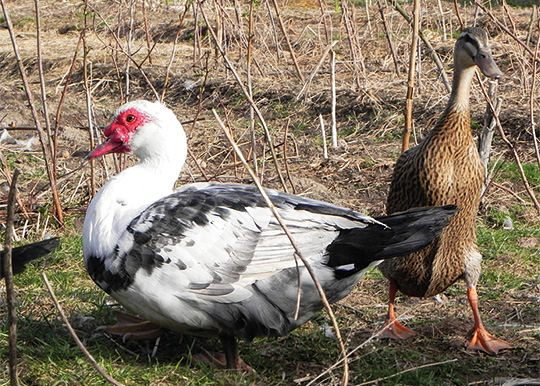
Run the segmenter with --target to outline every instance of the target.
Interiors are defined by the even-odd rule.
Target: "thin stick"
[[[492,140],[496,123],[490,110],[489,106],[486,106],[486,111],[484,115],[484,125],[478,141],[478,149],[487,177],[487,168],[490,157]],[[496,100],[495,107],[497,114],[499,114],[501,109],[502,101],[500,98],[496,98],[497,87],[498,83],[495,81],[490,81],[488,94],[491,100]]]
[[[304,93],[309,86],[315,76],[319,70],[324,60],[328,54],[338,42],[339,41],[334,41],[326,47],[325,51],[324,51],[319,60],[319,61],[310,74],[307,80],[305,81],[303,86],[296,98],[296,101],[298,101]]]
[[[479,85],[482,91],[495,120],[501,138],[509,148],[513,156],[517,166],[524,185],[525,189],[529,195],[539,215],[540,215],[540,204],[535,194],[534,190],[531,188],[522,166],[521,160],[516,148],[510,141],[507,137],[505,133],[496,110],[485,89],[484,85],[479,81]],[[479,79],[478,73],[476,73],[478,81]]]
[[[247,89],[251,97],[253,97],[251,68],[253,49],[253,34],[254,22],[253,17],[254,5],[254,1],[250,1],[249,13],[248,26],[248,35],[246,64],[247,80]],[[251,138],[252,156],[254,171],[258,176],[258,169],[257,148],[255,128],[255,113],[253,107],[254,106],[250,106],[250,124]]]
[[[365,6],[367,22],[367,26],[370,33],[372,33],[372,29],[371,22],[370,13],[369,9],[371,5],[371,1],[365,1]]]
[[[276,171],[281,184],[284,190],[287,191],[287,187],[279,166],[271,135],[265,120],[261,112],[243,83],[234,66],[226,54],[222,46],[218,44],[217,36],[212,28],[202,7],[201,8],[201,13],[219,51],[227,64],[228,68],[233,74],[238,84],[246,98],[254,110],[265,132],[266,137],[273,159]]]
[[[503,185],[497,183],[492,180],[488,184],[497,188],[505,191],[515,197],[520,203],[524,204],[527,202],[521,198],[518,194]]]
[[[539,170],[540,170],[540,152],[537,139],[536,132],[536,125],[534,113],[536,96],[535,95],[536,83],[537,61],[539,52],[540,44],[540,35],[536,44],[533,61],[532,76],[531,88],[529,100],[529,112],[531,125],[531,129],[533,140],[536,157]],[[538,25],[537,32],[540,32],[540,19],[537,20]]]
[[[353,349],[348,352],[347,357],[351,357],[357,351],[364,347],[379,336],[381,332],[389,328],[391,326],[384,326],[381,330],[375,332],[367,339]],[[330,366],[321,373],[311,380],[306,386],[310,386],[314,384],[321,378],[332,371],[342,363],[344,359],[342,358]],[[422,305],[418,305],[413,308],[405,311],[397,317],[397,320],[402,320],[405,315],[413,312],[417,310]],[[353,359],[354,361],[358,359]]]
[[[529,25],[527,31],[527,36],[525,40],[525,44],[528,46],[530,43],[530,42],[532,35],[532,31],[534,23],[536,18],[535,17],[537,13],[537,9],[536,5],[533,5],[533,9],[531,13],[530,18]]]
[[[52,159],[51,150],[49,146],[49,141],[44,131],[43,131],[35,104],[33,95],[31,91],[22,59],[20,55],[12,22],[5,4],[5,0],[0,0],[8,30],[12,44],[22,82],[23,82],[24,87],[34,122],[35,122],[42,149],[43,155],[45,159],[45,166],[51,187],[53,199],[54,212],[58,221],[62,224],[63,222],[63,213],[59,198],[56,180],[56,172],[53,168],[54,163]]]
[[[419,15],[419,0],[414,0],[413,13],[413,26],[411,46],[409,60],[409,66],[407,87],[407,91],[405,113],[405,122],[403,134],[401,151],[404,152],[409,148],[410,134],[412,130],[413,122],[412,118],[415,81],[415,74],[416,56],[418,45]]]
[[[10,382],[11,386],[19,386],[17,366],[17,314],[15,304],[16,297],[14,287],[13,278],[12,255],[12,247],[14,228],[14,219],[16,188],[18,177],[20,173],[18,168],[14,172],[8,196],[5,240],[3,269],[5,278],[8,315],[9,337],[9,366]]]
[[[396,72],[396,74],[398,77],[400,76],[399,63],[394,45],[391,38],[391,32],[388,25],[386,18],[385,11],[386,5],[383,7],[380,0],[377,0],[379,11],[383,24],[385,32],[386,37],[389,45],[395,68]]]
[[[131,48],[132,42],[133,27],[134,23],[133,11],[135,0],[129,0],[128,11],[129,17],[128,28],[126,36],[126,49],[125,53],[128,58],[131,57],[132,52]],[[131,68],[131,63],[129,59],[127,59],[125,67],[125,90],[126,100],[129,101],[131,96],[131,76],[130,72]],[[119,40],[117,40],[119,46],[122,47],[119,42]]]
[[[272,34],[274,41],[274,43],[276,50],[277,63],[281,63],[281,59],[283,56],[282,51],[281,53],[280,45],[277,33],[277,29],[275,25],[274,17],[271,10],[269,1],[264,2],[266,3],[268,14],[270,19],[270,23],[272,26],[272,30],[273,34]]]
[[[387,380],[410,372],[415,371],[422,369],[446,364],[451,363],[458,361],[458,359],[452,359],[440,362],[430,363],[415,367],[406,369],[397,373],[370,381],[361,383],[356,385],[357,386],[362,386],[379,383],[379,382]]]
[[[43,106],[43,114],[45,118],[46,128],[49,140],[48,145],[52,150],[52,154],[54,165],[56,165],[56,156],[53,145],[52,141],[51,130],[46,93],[43,66],[41,46],[41,29],[40,10],[39,12],[40,5],[39,0],[34,0],[35,5],[36,21],[37,46],[36,50],[37,54],[38,66],[38,71],[40,83],[41,99]]]
[[[301,260],[313,281],[324,305],[329,314],[331,320],[337,337],[344,361],[344,372],[342,382],[343,386],[348,385],[349,376],[347,354],[337,321],[323,289],[308,261],[304,258],[292,235],[270,199],[266,193],[258,178],[249,166],[242,153],[231,134],[222,121],[215,110],[211,109],[218,123],[227,137],[233,148],[256,185],[267,205],[287,236],[291,244],[295,251],[295,255]]]
[[[183,22],[188,10],[187,4],[183,13],[180,18],[180,24],[176,33],[170,58],[167,66],[165,75],[164,79],[164,83],[161,95],[160,102],[164,102],[165,95],[168,89],[168,83],[169,81],[171,68],[174,62],[175,57],[177,49],[178,39],[182,30]],[[145,3],[143,0],[143,4]]]
[[[349,43],[353,64],[355,78],[358,89],[362,89],[362,85],[360,79],[358,64],[359,61],[357,57],[357,53],[356,49],[357,45],[355,44],[356,40],[355,38],[356,32],[354,27],[354,23],[349,13],[349,9],[346,0],[340,0],[340,4],[342,9],[342,17],[344,21],[347,34],[347,38]],[[361,63],[363,67],[362,69],[365,76],[365,70],[363,60]]]
[[[441,0],[437,0],[439,11],[441,15],[441,23],[443,34],[443,42],[446,42],[447,38],[446,25],[444,14],[444,12],[442,6]]]
[[[460,29],[463,30],[464,28],[464,23],[460,14],[458,1],[456,0],[454,0],[454,6],[456,17],[457,17],[460,24]]]
[[[429,51],[432,59],[435,63],[438,69],[444,85],[447,90],[447,92],[451,92],[451,85],[444,69],[444,66],[439,57],[436,51],[421,30],[418,30],[417,32],[420,38],[426,47]],[[412,27],[413,21],[411,18],[399,4],[395,1],[394,7],[405,19]]]
[[[2,165],[7,182],[10,184],[12,183],[12,177],[10,173],[9,168],[6,161],[2,151],[0,150],[0,162]],[[20,210],[22,211],[23,215],[28,222],[30,220],[30,216],[17,190],[16,194],[16,198],[19,205]]]
[[[156,89],[146,74],[142,67],[142,63],[138,63],[133,56],[131,52],[131,40],[130,36],[131,32],[127,38],[127,49],[122,45],[117,34],[113,31],[106,19],[90,4],[86,5],[92,10],[92,12],[96,13],[107,28],[115,41],[121,52],[125,55],[128,60],[126,64],[125,76],[126,78],[126,88],[125,99],[129,101],[130,91],[130,87],[129,74],[130,68],[129,63],[133,63],[137,68],[145,80],[145,81],[152,91],[156,100],[160,100],[160,96]],[[134,18],[131,16],[129,17],[132,19]]]
[[[87,21],[88,23],[87,14],[88,0],[85,0],[84,16],[84,27],[81,32],[83,48],[83,87],[85,91],[85,96],[87,115],[88,129],[90,144],[90,148],[93,149],[95,145],[94,130],[93,128],[92,113],[91,94],[88,76],[88,61],[87,57],[88,51],[86,39],[86,33],[88,29]],[[95,162],[94,158],[90,158],[90,197],[93,198],[96,192],[95,179]]]
[[[294,183],[292,179],[288,164],[287,143],[288,145],[288,133],[290,122],[290,116],[287,120],[287,122],[284,133],[283,148],[283,155],[285,168],[287,177],[291,185],[293,194],[297,194],[296,188]]]
[[[336,149],[338,145],[337,138],[337,132],[336,109],[336,83],[335,64],[336,66],[335,59],[335,51],[331,50],[331,104],[332,102],[331,109],[331,118],[332,124],[331,128],[332,140],[332,146]]]
[[[83,353],[87,358],[94,369],[107,380],[110,384],[117,386],[124,386],[123,384],[117,381],[108,374],[97,362],[94,358],[88,351],[84,345],[78,337],[76,333],[69,322],[61,306],[58,301],[45,273],[42,273],[42,277],[44,281],[48,291],[61,317],[69,332],[75,341],[77,345]]]
[[[474,3],[485,12],[497,25],[500,28],[504,31],[510,36],[520,45],[524,48],[524,50],[530,54],[536,62],[540,62],[540,58],[535,56],[532,50],[518,37],[512,32],[494,16],[492,12],[487,9],[482,3],[477,0]]]
[[[149,29],[148,24],[147,12],[146,7],[146,1],[142,1],[142,7],[143,21],[145,33],[148,52],[148,60],[151,65],[152,63],[151,55],[152,47],[151,40],[152,40]],[[173,51],[174,53],[174,49],[173,47]]]
[[[328,159],[328,155],[326,141],[326,135],[323,117],[322,118],[322,114],[319,114],[319,119],[321,130],[322,139],[323,147],[323,155],[324,159]]]
[[[293,47],[291,43],[281,16],[279,7],[276,0],[272,0],[273,5],[275,9],[277,18],[281,29],[284,36],[295,67],[298,76],[303,83],[305,80],[297,60],[295,52]]]
[[[56,111],[54,132],[53,137],[53,150],[56,155],[58,148],[58,133],[60,125],[62,108],[65,102],[69,86],[71,82],[71,78],[74,70],[76,61],[81,43],[82,42],[83,34],[81,33],[78,40],[70,65],[67,75],[65,78],[65,82]],[[57,157],[54,159],[57,160]]]

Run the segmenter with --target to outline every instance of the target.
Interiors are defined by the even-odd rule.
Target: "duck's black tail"
[[[377,217],[376,220],[388,226],[387,228],[377,224],[371,224],[364,228],[344,230],[327,249],[329,257],[328,265],[335,268],[337,277],[347,277],[369,266],[373,261],[386,259],[409,254],[422,249],[430,244],[434,239],[440,235],[445,226],[449,225],[449,218],[458,211],[456,205],[446,205],[448,206],[415,208],[385,216]],[[354,268],[350,267],[354,263]]]
[[[59,246],[59,238],[52,238],[45,240],[13,248],[12,251],[13,273],[17,274],[23,271],[25,267],[25,265],[31,261],[46,255],[51,252]],[[4,253],[2,249],[0,252],[0,279],[4,277]]]
[[[413,208],[403,212],[394,213],[390,215],[378,217],[375,219],[390,227],[394,233],[393,237],[388,238],[386,247],[377,255],[377,259],[383,259],[410,254],[422,249],[431,243],[434,239],[440,235],[442,231],[449,223],[449,218],[460,210],[454,205],[448,205],[440,207],[431,207]]]

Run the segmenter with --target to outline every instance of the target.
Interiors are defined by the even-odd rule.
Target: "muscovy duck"
[[[452,90],[446,109],[435,126],[419,145],[404,152],[396,162],[387,202],[387,213],[405,210],[414,207],[454,204],[461,209],[450,221],[451,223],[429,247],[413,254],[384,262],[378,267],[390,281],[388,315],[385,323],[390,327],[384,331],[382,337],[405,339],[416,333],[398,322],[395,317],[394,300],[397,291],[416,297],[430,297],[441,293],[459,279],[464,279],[468,289],[468,296],[474,319],[473,335],[468,347],[494,354],[504,349],[510,349],[512,345],[489,334],[484,327],[480,316],[476,286],[480,276],[482,256],[478,251],[475,229],[475,224],[484,182],[484,169],[471,132],[469,100],[470,88],[477,66],[488,78],[499,79],[502,74],[492,57],[486,32],[482,28],[471,27],[463,30],[456,41],[454,53],[454,74]]]
[[[89,153],[88,158],[110,153],[132,153],[141,161],[108,180],[88,206],[83,231],[84,262],[91,277],[98,285],[129,310],[158,325],[187,334],[219,337],[224,345],[227,368],[242,367],[235,338],[252,339],[256,337],[281,336],[308,321],[323,305],[312,280],[302,263],[296,259],[293,247],[256,188],[249,185],[229,183],[193,183],[172,191],[186,158],[187,142],[181,125],[171,110],[159,103],[136,101],[121,106],[104,132],[107,140]],[[310,263],[330,302],[334,302],[346,296],[365,272],[384,259],[405,254],[423,247],[439,234],[455,210],[455,206],[414,210],[376,219],[330,204],[272,190],[266,190],[303,254]],[[301,288],[301,299],[297,320],[295,316],[298,282]]]
[[[26,264],[36,259],[47,255],[59,246],[59,238],[51,238],[45,240],[16,247],[12,249],[12,264],[13,274],[17,274],[23,272]],[[4,251],[0,250],[0,279],[4,278]]]

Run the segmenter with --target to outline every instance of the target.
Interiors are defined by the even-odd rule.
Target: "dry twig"
[[[230,69],[243,93],[250,104],[253,108],[265,132],[266,137],[272,156],[277,174],[281,184],[284,190],[287,191],[287,187],[278,164],[277,157],[271,136],[265,120],[262,114],[248,91],[245,87],[234,66],[226,54],[222,46],[218,44],[218,39],[213,28],[212,28],[202,7],[201,8],[201,14],[206,23],[220,53]]]
[[[534,55],[534,52],[518,37],[504,25],[494,16],[492,12],[485,7],[482,3],[477,0],[474,3],[485,12],[497,25],[500,28],[516,41],[519,45],[523,47],[525,51],[529,53],[533,57],[533,61],[540,62],[540,58]]]
[[[534,146],[537,164],[540,171],[540,152],[538,143],[538,139],[536,133],[535,111],[536,91],[536,75],[538,67],[538,62],[540,43],[540,17],[537,21],[537,31],[538,39],[535,47],[534,56],[532,62],[532,78],[530,94],[529,99],[529,111],[531,127],[531,130]]]
[[[276,15],[278,19],[280,27],[284,36],[290,53],[293,60],[296,71],[298,76],[303,83],[304,81],[304,77],[298,63],[294,49],[291,43],[281,16],[280,10],[276,0],[272,0],[272,3],[276,12]]]
[[[336,65],[335,56],[335,52],[333,49],[331,52],[331,125],[332,145],[335,149],[338,145],[338,141],[337,139],[338,135],[337,130],[336,107],[336,78],[335,63]]]
[[[6,161],[2,151],[0,149],[0,162],[2,165],[4,173],[6,179],[9,184],[13,184],[13,178],[9,170],[9,168]],[[19,205],[19,207],[22,212],[24,217],[25,217],[26,221],[30,221],[30,216],[17,190],[16,192],[16,199]]]
[[[537,198],[533,189],[531,188],[523,168],[519,154],[516,148],[510,141],[506,135],[503,128],[498,115],[495,107],[490,99],[488,94],[483,84],[480,81],[478,82],[486,100],[495,120],[498,130],[502,140],[509,148],[513,156],[517,166],[524,185],[525,189],[529,195],[539,215],[540,215],[540,204]],[[477,78],[479,78],[478,73],[477,74]]]
[[[411,45],[409,56],[409,65],[407,86],[407,90],[405,112],[405,121],[403,134],[401,151],[405,152],[409,147],[410,134],[413,126],[413,119],[412,119],[414,95],[415,81],[415,72],[416,56],[418,45],[419,17],[420,6],[419,5],[419,0],[414,0],[413,13],[413,21],[412,28],[413,26]]]
[[[5,237],[3,270],[5,278],[6,290],[9,337],[9,368],[10,382],[11,386],[18,386],[17,355],[17,316],[15,304],[15,295],[13,279],[12,254],[12,245],[14,229],[14,219],[16,188],[18,177],[20,173],[17,168],[14,172],[9,192],[8,201],[8,207],[6,221],[6,232]]]
[[[380,0],[377,0],[377,2],[379,10],[385,31],[385,33],[389,46],[393,60],[396,72],[396,74],[399,78],[400,74],[399,65],[395,48],[391,38],[391,32],[388,25],[385,14],[385,10],[386,6],[383,7]]]
[[[423,365],[410,368],[404,370],[388,376],[379,378],[371,381],[360,383],[355,386],[362,386],[374,384],[378,384],[379,382],[394,378],[399,376],[413,371],[417,371],[421,369],[436,366],[438,366],[450,363],[457,362],[459,359],[452,359],[444,361],[438,362],[425,364]]]
[[[267,205],[287,236],[295,252],[295,257],[299,258],[310,275],[318,291],[325,308],[328,312],[334,328],[344,360],[344,372],[342,380],[342,386],[348,385],[349,376],[347,354],[341,335],[337,321],[323,289],[308,261],[304,258],[302,253],[285,223],[277,211],[257,177],[249,166],[242,153],[231,134],[220,118],[214,108],[212,111],[218,123],[227,137],[233,148],[256,185]]]
[[[417,30],[418,35],[426,47],[429,51],[431,57],[436,65],[438,69],[444,85],[447,91],[447,92],[451,92],[451,86],[445,71],[444,66],[440,59],[438,54],[424,34],[421,30]],[[412,27],[413,20],[397,2],[395,2],[394,7],[405,19]]]
[[[42,277],[44,281],[48,291],[61,317],[69,332],[75,341],[77,345],[81,350],[88,360],[94,369],[107,380],[110,384],[117,386],[124,386],[123,384],[117,381],[113,378],[102,368],[88,351],[84,345],[78,337],[75,331],[69,322],[62,308],[55,295],[54,291],[51,286],[45,273],[42,273]]]
[[[299,101],[302,96],[309,86],[312,81],[319,70],[326,57],[328,54],[338,42],[339,41],[334,41],[326,47],[325,51],[324,51],[319,60],[319,61],[312,71],[308,78],[304,83],[303,87],[302,88],[296,97],[296,101]]]
[[[53,201],[54,213],[58,221],[62,224],[63,222],[63,213],[59,198],[56,180],[56,172],[53,167],[54,165],[50,144],[46,134],[43,130],[30,86],[19,50],[13,25],[8,11],[5,4],[5,0],[0,0],[1,5],[4,13],[5,21],[7,26],[20,75],[22,80],[31,111],[37,130],[42,149],[43,155],[45,159],[45,166],[49,180],[53,197]]]

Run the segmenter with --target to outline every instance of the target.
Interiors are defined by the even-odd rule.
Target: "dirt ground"
[[[323,15],[318,1],[293,0],[279,3],[283,25],[294,46],[295,57],[305,80],[315,73],[302,97],[297,98],[304,83],[300,80],[278,20],[269,17],[268,9],[262,2],[255,11],[252,75],[254,99],[270,128],[280,168],[289,191],[342,205],[373,215],[384,214],[386,196],[394,162],[400,150],[407,79],[409,28],[403,17],[389,6],[385,9],[400,71],[397,75],[377,6],[358,5],[349,9],[356,23],[349,26],[331,4],[325,4]],[[80,167],[85,153],[91,149],[85,81],[92,104],[92,122],[103,127],[124,99],[157,99],[169,77],[164,100],[177,114],[181,121],[198,120],[197,124],[185,123],[191,153],[180,183],[209,179],[220,181],[248,181],[248,177],[216,123],[211,110],[215,108],[232,128],[245,154],[252,157],[249,105],[230,69],[216,49],[202,16],[185,7],[183,2],[152,2],[146,5],[146,21],[139,2],[130,20],[129,8],[123,3],[93,2],[85,12],[84,3],[49,0],[41,2],[41,45],[48,104],[53,127],[58,122],[58,175],[64,215],[78,225],[92,194],[90,167]],[[512,33],[503,30],[484,10],[477,13],[476,22],[488,30],[495,59],[505,74],[498,86],[498,95],[503,101],[500,117],[503,128],[525,163],[534,160],[531,125],[531,111],[538,113],[538,88],[533,93],[533,110],[530,106],[533,79],[530,53],[512,37],[513,33],[532,51],[539,36],[531,8],[496,8],[491,9],[496,19]],[[34,126],[5,21],[0,25],[0,128],[5,129],[1,145],[4,154],[10,153],[8,168],[20,167],[24,177],[20,189],[29,214],[28,232],[44,229],[39,216],[51,203],[38,140],[22,143],[35,135]],[[514,365],[517,377],[540,377],[540,279],[537,268],[531,275],[530,287],[482,303],[483,311],[494,331],[519,347],[515,351],[504,353],[502,359]],[[466,334],[472,323],[463,283],[458,283],[445,301],[400,298],[400,310],[415,320],[430,321],[415,328],[421,333],[410,343],[424,353],[440,349],[441,343],[463,361],[475,355],[464,348]],[[248,50],[248,5],[233,2],[207,7],[212,26],[218,27],[219,37],[233,66],[247,85],[245,60]],[[415,92],[413,144],[419,139],[444,109],[448,94],[427,49],[422,44],[419,86]],[[36,51],[36,21],[32,2],[7,2],[15,28],[18,47],[40,114],[44,110],[40,99]],[[435,1],[422,3],[421,21],[424,33],[439,55],[451,80],[452,47],[458,23],[452,3],[443,3],[442,14]],[[508,180],[486,190],[478,217],[486,222],[492,209],[504,211],[520,206],[520,222],[533,223],[539,219],[520,181]],[[316,68],[329,43],[327,36],[336,38],[336,112],[339,137],[338,148],[329,147],[327,160],[323,157],[319,115],[323,117],[329,132],[331,109],[330,67],[328,57]],[[360,310],[375,306],[380,312],[364,326],[368,335],[380,322],[386,300],[386,283],[375,276],[360,283],[359,290],[347,299],[347,305]],[[266,186],[283,189],[260,124],[255,125],[259,174]],[[476,131],[482,124],[486,106],[481,90],[475,85],[471,97],[472,116]],[[109,161],[95,166],[96,187],[117,167]],[[491,159],[513,160],[506,145],[496,137]],[[474,23],[475,6],[460,7],[465,23]],[[3,175],[0,194],[3,217],[8,183]],[[521,242],[539,245],[540,234]],[[67,84],[66,101],[58,105]],[[522,303],[534,304],[523,313]],[[85,41],[80,40],[86,22]],[[443,24],[448,32],[446,38],[441,31]],[[60,121],[54,119],[60,106]],[[70,66],[77,52],[72,73]],[[504,376],[489,371],[490,376]],[[126,59],[128,51],[133,60]]]

